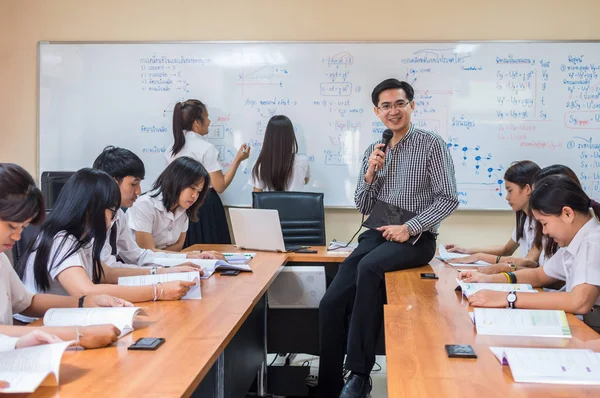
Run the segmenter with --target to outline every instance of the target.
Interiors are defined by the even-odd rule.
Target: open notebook
[[[476,327],[477,333],[483,335],[546,337],[571,338],[572,336],[565,312],[561,310],[537,310],[515,309],[481,308],[475,308],[470,315]]]
[[[187,259],[186,261],[202,267],[204,274],[201,279],[207,279],[217,270],[236,270],[248,272],[252,272],[251,268],[248,264],[240,263],[235,264],[221,260],[207,259]],[[168,267],[181,264],[181,259],[163,258],[159,258],[154,261],[157,265]]]
[[[5,393],[33,393],[40,385],[51,386],[57,386],[59,382],[59,372],[61,359],[66,348],[76,342],[70,341],[18,349],[4,352],[0,352],[0,380],[10,383],[8,388],[0,388],[0,394]]]
[[[465,264],[452,263],[451,261],[456,259],[463,258],[471,256],[467,254],[457,253],[448,252],[443,244],[439,244],[439,254],[438,258],[448,263],[452,266],[457,266],[455,267],[462,266],[486,266],[491,264],[484,261],[477,261],[473,263]]]
[[[586,349],[556,349],[534,348],[490,347],[490,349],[501,363],[510,367],[515,382],[536,383],[600,385],[600,354]]]
[[[461,289],[464,296],[467,297],[481,290],[488,290],[509,292],[514,291],[520,292],[537,293],[537,290],[533,289],[530,284],[518,284],[496,283],[467,283],[458,279],[456,281]]]
[[[121,331],[120,338],[133,331],[133,323],[136,315],[146,315],[142,308],[136,307],[98,307],[96,308],[58,308],[48,310],[43,318],[44,326],[58,327],[67,326],[85,326],[107,324],[111,324],[117,327]]]
[[[163,274],[145,275],[122,277],[118,277],[118,285],[125,286],[147,286],[159,283],[164,283],[174,281],[185,281],[196,282],[196,285],[191,287],[187,294],[180,298],[183,299],[201,299],[201,289],[199,281],[200,277],[198,270],[192,272],[186,272]],[[176,259],[174,260],[181,261]]]

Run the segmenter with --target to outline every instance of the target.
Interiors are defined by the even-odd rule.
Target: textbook
[[[201,279],[207,279],[217,270],[237,270],[247,272],[253,272],[249,265],[242,263],[233,264],[222,260],[210,259],[187,259],[186,261],[202,267],[204,274]],[[168,267],[181,264],[181,259],[163,258],[159,258],[154,261],[157,265]]]
[[[485,266],[490,264],[484,261],[477,261],[472,263],[466,264],[451,263],[450,261],[456,259],[463,258],[471,256],[467,254],[457,253],[448,252],[443,244],[439,244],[439,256],[436,257],[443,261],[448,263],[452,266],[457,266],[455,267],[464,266]]]
[[[138,307],[98,307],[96,308],[59,308],[49,309],[46,313],[43,319],[44,326],[58,327],[69,326],[86,326],[107,324],[111,324],[115,326],[121,331],[120,338],[133,331],[133,322],[136,315],[146,315],[143,309]]]
[[[476,308],[470,315],[476,327],[477,333],[483,335],[546,337],[571,338],[571,333],[565,312],[561,310],[536,310],[514,309],[490,308]]]
[[[461,280],[457,279],[456,281],[461,289],[464,296],[467,297],[481,290],[488,290],[509,292],[513,291],[520,292],[537,293],[537,290],[533,289],[530,284],[518,284],[496,283],[466,283]]]
[[[489,347],[499,361],[504,365],[509,365],[515,382],[534,383],[600,385],[600,354],[586,349],[557,349],[534,348]]]
[[[183,299],[201,299],[200,275],[198,271],[193,271],[191,272],[172,273],[166,274],[144,275],[137,276],[119,277],[118,280],[118,285],[127,286],[144,286],[175,281],[183,281],[196,282],[196,285],[191,287],[187,294],[180,298]],[[156,287],[160,290],[160,285]]]
[[[33,393],[40,385],[49,386],[57,386],[59,382],[59,372],[61,359],[65,350],[76,341],[69,341],[12,350],[4,352],[0,352],[0,380],[9,383],[8,388],[0,388],[0,394],[5,393]]]

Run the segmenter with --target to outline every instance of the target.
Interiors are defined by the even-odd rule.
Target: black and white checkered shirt
[[[458,208],[458,203],[454,165],[447,146],[443,139],[434,133],[415,128],[412,122],[409,130],[395,147],[387,149],[384,168],[377,173],[377,177],[369,192],[369,184],[365,182],[364,177],[368,167],[368,160],[377,142],[370,145],[365,152],[355,194],[355,202],[360,212],[368,215],[378,199],[385,202],[416,213],[416,217],[406,222],[408,231],[412,236],[424,231],[436,233],[440,222]]]

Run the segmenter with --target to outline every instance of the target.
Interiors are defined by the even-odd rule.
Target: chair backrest
[[[41,179],[41,190],[46,202],[46,210],[52,210],[60,192],[68,179],[76,172],[52,171],[43,171]]]
[[[324,193],[300,192],[253,192],[253,207],[259,209],[273,209],[278,210],[284,239],[286,245],[295,245],[324,246],[326,242],[323,197],[324,199]]]

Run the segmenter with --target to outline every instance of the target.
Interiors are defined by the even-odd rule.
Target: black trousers
[[[368,375],[372,370],[375,360],[375,348],[382,326],[385,297],[384,273],[388,272],[418,267],[427,264],[434,256],[436,247],[435,235],[428,232],[424,233],[415,245],[386,241],[378,231],[368,230],[360,235],[358,246],[345,261],[341,263],[339,270],[320,303],[319,313],[320,361],[319,367],[318,396],[330,398],[339,396],[343,385],[343,365],[344,355],[347,351],[346,369]]]

